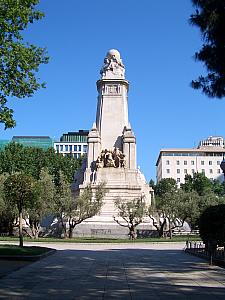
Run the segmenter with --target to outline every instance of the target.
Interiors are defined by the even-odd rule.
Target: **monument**
[[[94,188],[98,183],[105,182],[106,194],[104,198],[104,204],[100,214],[84,221],[75,228],[74,235],[79,236],[123,237],[127,237],[128,231],[125,227],[121,227],[115,222],[113,217],[118,215],[114,205],[114,200],[118,197],[126,201],[136,198],[141,198],[147,205],[151,205],[151,191],[143,175],[137,167],[136,158],[136,139],[128,119],[128,95],[129,83],[125,78],[125,69],[119,52],[114,49],[110,49],[107,54],[102,68],[100,72],[102,78],[97,81],[98,98],[97,103],[96,121],[89,133],[88,138],[88,148],[87,157],[83,164],[82,168],[75,175],[73,189],[75,193],[81,192],[89,183]],[[138,226],[144,229],[151,225],[143,223]]]

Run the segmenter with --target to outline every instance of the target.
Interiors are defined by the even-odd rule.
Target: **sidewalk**
[[[37,262],[31,264],[1,279],[0,280],[0,299],[79,299],[125,299],[156,300],[201,299],[208,300],[225,299],[225,270],[215,266],[210,266],[205,262],[199,258],[185,254],[182,250],[184,244],[161,244],[134,244],[62,244],[48,244],[48,246],[59,250],[54,254]]]
[[[18,261],[12,260],[14,261],[0,259],[0,279],[5,276],[21,268],[30,264],[32,262],[26,261]]]

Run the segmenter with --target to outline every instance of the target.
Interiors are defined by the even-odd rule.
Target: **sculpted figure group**
[[[100,73],[103,77],[105,76],[107,71],[109,71],[116,75],[118,75],[122,77],[124,76],[125,69],[123,64],[121,58],[111,54],[112,55],[107,55],[107,56],[104,60],[104,64],[100,72]]]
[[[125,166],[125,155],[117,148],[113,149],[115,150],[108,150],[106,149],[101,151],[101,152],[96,161],[96,169],[106,167],[111,167],[120,168],[118,167],[124,168]]]

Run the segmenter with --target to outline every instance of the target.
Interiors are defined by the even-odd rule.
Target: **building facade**
[[[76,158],[79,158],[87,153],[87,138],[89,131],[87,130],[80,130],[77,132],[69,132],[62,135],[59,142],[54,142],[54,148],[56,152],[61,154],[65,156],[68,155],[72,156]]]
[[[49,148],[53,148],[53,143],[54,145],[53,139],[48,136],[13,136],[12,141],[13,142],[21,144],[26,147],[32,147],[41,148],[45,150]]]
[[[3,150],[7,144],[8,145],[11,142],[13,142],[21,144],[26,147],[32,147],[41,148],[45,150],[49,148],[53,148],[54,143],[52,138],[51,138],[48,136],[13,136],[11,140],[0,140],[0,150]]]
[[[205,140],[200,141],[198,148],[186,148],[180,149],[176,148],[166,149],[161,149],[157,161],[156,165],[157,169],[157,183],[163,178],[173,178],[176,180],[177,184],[184,183],[185,175],[189,174],[191,175],[196,172],[205,174],[205,176],[212,180],[217,180],[221,182],[224,180],[224,176],[220,166],[225,154],[224,141],[223,137],[210,137]]]

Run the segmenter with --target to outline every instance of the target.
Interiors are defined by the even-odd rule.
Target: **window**
[[[180,172],[180,169],[177,169],[177,174],[181,173]]]
[[[80,158],[81,156],[81,154],[79,152],[77,155],[77,158]]]
[[[221,170],[219,169],[217,169],[217,174],[220,174],[221,172]]]
[[[187,165],[187,161],[184,161],[184,165]]]
[[[195,172],[194,168],[193,170],[192,168],[192,174],[196,173]]]
[[[187,174],[187,169],[184,169],[184,174]]]
[[[217,165],[220,165],[220,161],[217,161]]]
[[[74,145],[74,150],[76,153],[77,149],[77,145]]]
[[[204,161],[201,161],[201,165],[204,165]]]
[[[59,145],[56,145],[56,151],[59,152]]]
[[[177,178],[176,182],[179,183],[180,183],[180,178]]]
[[[170,163],[170,161],[168,160],[166,160],[166,165],[169,165]]]
[[[72,152],[72,145],[69,145],[69,151]]]
[[[194,161],[191,161],[191,165],[194,165]]]
[[[209,171],[211,175],[213,172],[213,170],[211,169]]]
[[[83,145],[83,152],[87,152],[87,145]]]
[[[171,173],[170,172],[170,169],[166,169],[167,174]]]
[[[78,145],[78,151],[81,152],[81,145]]]
[[[60,151],[63,152],[63,145],[60,145]]]
[[[68,151],[68,145],[65,145],[65,151]]]
[[[203,169],[202,168],[202,173],[205,174],[205,170]]]
[[[212,165],[212,161],[209,161],[209,165]]]
[[[177,161],[176,164],[179,165],[180,165],[180,161]]]

